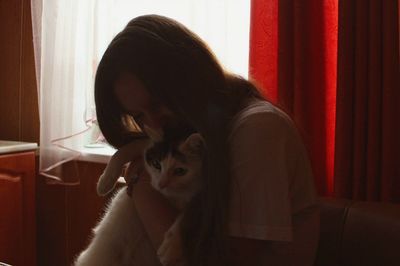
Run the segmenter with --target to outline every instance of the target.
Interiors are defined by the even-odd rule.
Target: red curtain
[[[319,195],[324,195],[362,199],[399,201],[400,194],[399,151],[400,100],[399,95],[399,47],[398,0],[380,1],[368,0],[252,0],[250,39],[250,78],[256,81],[270,100],[280,106],[292,116],[301,132],[309,150]]]
[[[372,200],[400,202],[400,87],[399,48],[399,17],[398,0],[387,0],[383,1],[369,0],[358,1],[352,0],[342,0],[339,5],[339,35],[338,60],[337,114],[335,176],[335,195],[339,197]]]
[[[333,191],[333,172],[335,115],[337,31],[337,0],[330,1],[316,0],[303,1],[283,0],[253,0],[251,12],[250,47],[250,78],[256,81],[270,100],[280,106],[292,116],[302,134],[310,153],[318,190],[320,195],[331,195]]]

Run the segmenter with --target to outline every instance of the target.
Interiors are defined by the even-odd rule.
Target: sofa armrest
[[[400,265],[400,204],[387,203],[381,202],[366,202],[332,198],[320,198],[319,203],[321,210],[321,228],[319,245],[316,259],[315,266],[333,266],[337,265],[344,266],[368,266],[383,265],[387,266],[396,265]]]

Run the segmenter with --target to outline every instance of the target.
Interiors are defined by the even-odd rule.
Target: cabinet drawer
[[[22,152],[12,154],[0,155],[0,261],[16,266],[23,265],[36,265],[36,214],[35,191],[35,152]]]

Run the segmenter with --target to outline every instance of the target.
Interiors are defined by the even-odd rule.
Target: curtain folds
[[[87,142],[87,134],[95,119],[93,93],[93,70],[92,65],[94,54],[93,48],[94,36],[93,26],[94,22],[94,0],[83,1],[51,0],[31,0],[32,9],[35,55],[39,93],[40,137],[40,173],[50,178],[54,182],[63,182],[62,174],[57,166],[78,158],[82,149]],[[73,183],[78,182],[75,176],[73,181],[67,181]]]
[[[399,14],[399,0],[380,1],[370,0],[314,0],[306,1],[294,0],[253,0],[250,37],[250,78],[255,79],[261,86],[266,96],[285,110],[291,115],[302,133],[309,150],[319,194],[355,199],[400,202],[400,129]]]
[[[400,202],[400,88],[398,2],[397,0],[374,1],[340,1],[339,10],[338,80],[337,95],[338,110],[336,134],[337,148],[335,162],[335,195],[339,197],[353,198],[363,200],[374,200]]]

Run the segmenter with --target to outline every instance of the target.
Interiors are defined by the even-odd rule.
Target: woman
[[[199,195],[193,199],[184,216],[182,224],[182,255],[187,265],[312,265],[318,239],[319,219],[312,176],[305,149],[290,119],[282,111],[265,101],[252,83],[224,71],[204,42],[186,28],[177,22],[161,16],[151,15],[134,18],[112,41],[99,64],[96,76],[95,87],[96,110],[100,127],[107,141],[116,148],[134,140],[147,137],[140,129],[145,125],[161,133],[164,128],[184,123],[203,135],[207,149],[203,171],[203,188]],[[151,189],[149,183],[141,182],[134,187],[133,195],[138,215],[151,245],[143,245],[147,250],[146,260],[155,253],[163,238],[163,234],[171,224],[176,213],[157,192]]]

